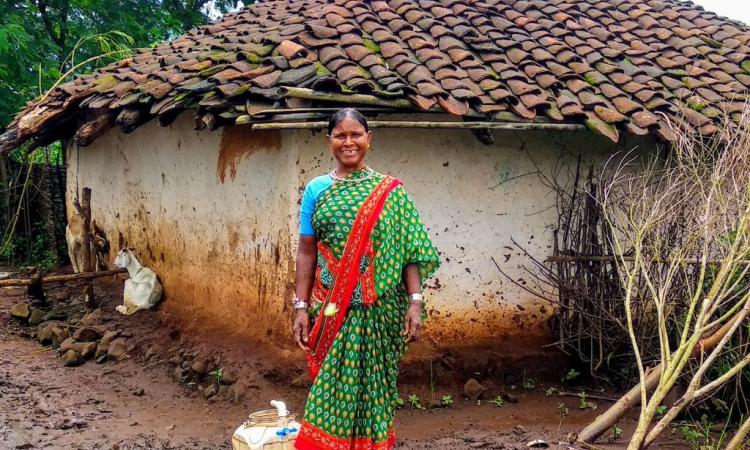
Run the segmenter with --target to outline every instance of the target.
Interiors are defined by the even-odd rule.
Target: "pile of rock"
[[[33,303],[21,302],[11,307],[10,314],[24,324],[31,327],[27,335],[34,337],[43,345],[50,345],[57,350],[65,366],[77,366],[91,359],[99,363],[109,360],[119,360],[131,350],[126,338],[121,331],[112,329],[107,330],[94,325],[98,323],[101,317],[101,310],[95,310],[81,318],[82,312],[73,310],[68,306],[59,304],[55,307]]]
[[[65,366],[76,366],[82,364],[89,359],[93,359],[98,363],[102,363],[108,360],[119,360],[131,350],[126,339],[119,330],[109,330],[103,331],[98,328],[90,326],[80,326],[71,333],[71,327],[57,320],[43,322],[38,325],[36,335],[38,341],[43,345],[50,345],[57,350]]]
[[[220,357],[209,357],[199,353],[183,350],[179,350],[168,362],[174,366],[172,374],[177,381],[196,386],[206,399],[213,400],[224,398],[237,402],[244,396],[244,389],[235,385],[238,377],[234,371],[222,368]]]

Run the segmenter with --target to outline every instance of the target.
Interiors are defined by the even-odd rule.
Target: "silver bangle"
[[[420,293],[413,293],[408,295],[410,303],[411,302],[419,303],[423,302],[423,295]]]
[[[300,298],[295,296],[292,301],[293,308],[296,310],[297,309],[306,309],[308,306],[308,302]]]

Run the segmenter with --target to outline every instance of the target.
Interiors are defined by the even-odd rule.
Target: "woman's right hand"
[[[306,351],[310,350],[307,344],[309,325],[309,318],[307,308],[302,309],[298,309],[297,308],[293,326],[293,337],[294,341],[302,350]]]

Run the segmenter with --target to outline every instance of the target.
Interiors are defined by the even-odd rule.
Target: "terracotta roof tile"
[[[667,118],[689,124],[704,135],[714,134],[723,107],[736,114],[750,80],[750,29],[695,7],[672,0],[637,3],[626,0],[569,3],[564,0],[494,1],[375,0],[371,2],[351,0],[269,0],[257,3],[178,38],[60,86],[43,102],[49,109],[66,109],[72,120],[95,106],[112,110],[146,108],[145,115],[175,114],[190,101],[210,110],[243,105],[248,95],[268,97],[269,104],[278,98],[277,85],[348,92],[345,88],[377,97],[408,99],[416,110],[440,110],[461,116],[470,112],[516,114],[519,118],[532,120],[542,111],[551,120],[579,120],[613,140],[620,136],[614,124],[635,135],[651,131],[665,140],[673,137],[661,118],[648,111],[662,111]],[[30,138],[30,132],[14,135],[13,145]],[[18,117],[39,106],[31,103]],[[287,99],[282,104],[297,105],[301,102]],[[18,124],[16,120],[8,129],[12,132]]]

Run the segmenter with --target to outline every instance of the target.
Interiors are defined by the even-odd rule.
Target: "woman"
[[[295,444],[297,449],[392,449],[395,444],[393,418],[398,397],[396,386],[397,366],[408,343],[419,340],[423,310],[421,281],[432,274],[439,266],[439,259],[413,204],[398,180],[374,171],[364,163],[373,137],[365,117],[353,108],[337,111],[330,119],[326,139],[337,166],[328,174],[315,178],[305,188],[300,213],[300,240],[296,265],[295,317],[293,330],[295,342],[307,353],[308,368],[314,381],[308,397],[301,430]]]

